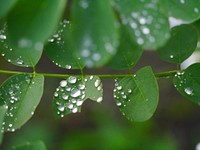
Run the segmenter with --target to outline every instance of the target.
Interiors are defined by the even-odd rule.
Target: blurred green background
[[[103,79],[104,97],[102,104],[99,104],[89,100],[84,103],[81,113],[73,114],[58,120],[54,120],[52,109],[52,100],[53,94],[61,79],[49,78],[45,78],[45,91],[42,100],[33,117],[25,126],[13,133],[6,133],[4,137],[4,142],[0,149],[4,150],[14,145],[19,145],[27,141],[43,140],[47,146],[47,150],[189,150],[194,149],[199,141],[200,143],[200,107],[187,100],[178,93],[173,86],[171,79],[159,79],[160,94],[159,105],[157,110],[153,117],[149,121],[142,123],[131,123],[121,114],[113,100],[112,93],[115,82],[110,79]],[[135,71],[143,66],[151,65],[155,73],[156,72],[169,70],[177,68],[176,66],[163,62],[154,51],[145,51],[139,63],[134,70]],[[44,54],[37,67],[37,72],[60,73],[79,73],[75,70],[66,70],[56,67]],[[27,71],[31,71],[27,68],[22,68],[13,66],[8,63],[0,56],[0,68],[3,69]],[[121,71],[115,71],[108,68],[85,70],[85,73],[95,74],[102,73],[126,73]],[[0,76],[1,82],[6,79],[8,76],[2,75]]]

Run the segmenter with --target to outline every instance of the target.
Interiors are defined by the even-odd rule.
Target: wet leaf
[[[141,121],[145,121],[152,117],[157,107],[158,103],[159,94],[157,82],[155,77],[150,67],[145,67],[140,70],[134,75],[131,77],[126,77],[119,80],[120,81],[116,80],[114,92],[114,98],[118,107],[125,117],[132,121],[141,122]]]
[[[46,150],[46,148],[45,144],[41,141],[37,141],[35,142],[26,142],[25,144],[18,146],[14,146],[8,150]]]
[[[0,38],[1,42],[0,41],[0,45],[1,52],[5,57],[8,61],[15,65],[29,67],[35,66],[39,60],[42,54],[44,44],[52,33],[54,32],[57,24],[63,11],[65,6],[66,0],[53,1],[49,0],[38,1],[32,0],[26,1],[28,0],[20,0],[12,10],[9,14],[7,21],[7,29],[5,32],[5,39]]]
[[[121,31],[121,35],[120,44],[118,48],[118,50],[116,54],[107,65],[112,68],[115,69],[129,69],[129,70],[133,68],[138,61],[141,56],[143,51],[142,51],[141,47],[137,44],[135,42],[131,37],[128,31],[123,27],[122,27]]]
[[[83,67],[82,61],[73,55],[73,51],[74,49],[72,43],[70,34],[71,34],[70,28],[71,28],[69,21],[65,20],[62,22],[60,22],[59,28],[56,34],[53,35],[53,36],[49,41],[45,49],[48,56],[53,62],[54,63],[60,67],[67,69],[82,69]]]
[[[200,18],[200,1],[198,0],[168,0],[164,1],[160,1],[160,5],[162,5],[163,6],[165,10],[169,17],[170,16],[180,19],[184,21],[192,22],[197,19]]]
[[[134,40],[145,49],[153,49],[157,48],[161,46],[166,42],[169,37],[169,31],[168,20],[165,16],[160,10],[156,1],[154,0],[135,1],[131,0],[112,0],[114,1],[114,5],[119,12],[120,13],[120,17],[122,21],[122,24],[124,24]]]
[[[59,86],[56,90],[54,94],[54,98],[53,105],[54,113],[57,119],[58,118],[63,117],[68,114],[72,113],[76,113],[81,111],[81,107],[84,101],[88,98],[95,101],[100,102],[102,101],[102,98],[103,92],[101,80],[96,76],[88,76],[84,78],[72,76],[71,76],[65,80],[63,80],[61,81]]]
[[[0,106],[2,106],[6,108],[7,109],[6,114],[4,118],[4,122],[2,129],[4,131],[12,131],[12,132],[19,128],[24,124],[31,118],[34,113],[35,110],[41,99],[43,92],[44,77],[42,76],[34,76],[26,74],[18,74],[20,75],[13,76],[8,79],[1,85],[0,90]]]
[[[6,15],[13,7],[16,3],[18,1],[16,0],[0,0],[0,19]]]
[[[187,69],[177,73],[174,78],[173,83],[174,81],[174,85],[179,92],[185,97],[194,102],[198,104],[200,104],[200,71],[200,63],[196,63],[188,67]]]
[[[115,53],[118,46],[118,26],[114,12],[110,4],[110,1],[106,0],[101,0],[97,1],[91,0],[75,0],[73,4],[72,11],[72,37],[74,42],[75,48],[75,52],[77,56],[83,58],[84,63],[88,67],[98,67],[103,65],[108,62]]]
[[[193,53],[196,48],[198,39],[198,35],[196,30],[193,26],[189,25],[179,25],[181,26],[177,26],[171,29],[171,37],[166,44],[162,47],[158,49],[158,53],[162,59],[172,63],[176,63],[180,64],[181,63],[185,60]]]

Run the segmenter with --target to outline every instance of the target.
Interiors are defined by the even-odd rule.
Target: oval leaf
[[[121,33],[120,45],[119,45],[117,53],[107,65],[112,68],[115,69],[127,69],[131,70],[135,65],[138,61],[141,56],[143,51],[142,51],[141,47],[137,44],[135,42],[131,37],[127,30],[123,27],[122,26]]]
[[[161,13],[155,0],[136,1],[130,0],[114,0],[114,4],[118,11],[119,11],[122,22],[127,28],[129,31],[132,37],[138,44],[143,46],[143,48],[148,49],[153,49],[157,48],[161,46],[166,42],[169,37],[169,30],[168,19]]]
[[[4,123],[2,129],[2,130],[7,131],[14,131],[19,128],[29,120],[32,116],[36,108],[40,101],[43,91],[44,77],[42,76],[34,76],[26,74],[21,74],[19,75],[13,76],[4,82],[0,88],[0,105],[6,107],[7,111],[4,119]]]
[[[14,146],[8,150],[46,150],[46,146],[45,146],[44,142],[40,141],[35,141],[37,142],[26,142],[25,144],[18,146]]]
[[[71,43],[70,28],[71,25],[70,25],[69,21],[65,20],[62,22],[61,22],[58,30],[56,34],[55,33],[51,39],[49,39],[49,43],[47,44],[46,49],[45,49],[48,56],[52,61],[54,63],[60,67],[67,69],[82,69],[83,67],[83,65],[79,59],[73,55],[73,47]]]
[[[106,0],[100,0],[96,1],[92,0],[77,0],[73,2],[72,19],[72,36],[74,41],[74,45],[76,46],[75,50],[77,57],[79,57],[83,58],[83,60],[87,67],[98,67],[103,65],[116,53],[116,49],[118,45],[118,27],[116,19],[114,13],[110,4],[110,1]]]
[[[172,63],[176,63],[180,64],[181,63],[185,60],[193,53],[196,48],[198,39],[198,35],[196,30],[193,26],[189,25],[181,25],[173,28],[172,27],[171,33],[171,37],[167,43],[162,47],[158,49],[158,53],[162,59]]]
[[[181,72],[178,72],[175,76],[173,81],[176,88],[182,95],[194,102],[200,105],[200,72],[200,63],[197,63],[190,66],[185,70]]]
[[[120,110],[129,120],[139,122],[147,120],[153,115],[156,109],[157,108],[159,95],[157,82],[153,73],[150,67],[145,67],[138,71],[134,76],[130,77],[126,77],[116,81],[115,86],[114,93],[114,97],[116,102],[119,107]]]
[[[164,1],[160,1],[160,6],[161,4],[166,12],[167,12],[168,16],[171,16],[182,20],[185,21],[191,22],[200,18],[200,1],[198,0],[168,0]]]
[[[16,0],[0,0],[0,19],[6,15],[13,7],[16,3],[18,1]]]
[[[102,94],[103,92],[101,80],[100,81],[99,77],[94,76],[90,76],[86,77],[83,79],[80,77],[71,76],[65,80],[63,80],[61,81],[59,86],[54,94],[53,108],[55,113],[56,118],[65,117],[63,116],[72,113],[76,113],[81,111],[81,107],[84,101],[88,98],[89,98],[95,101],[100,102],[102,101]]]
[[[14,8],[10,13],[7,20],[7,28],[6,39],[4,39],[3,44],[1,41],[1,51],[7,60],[13,64],[20,66],[35,66],[39,60],[42,54],[43,45],[55,29],[58,22],[63,11],[65,6],[66,0],[53,1],[49,0],[38,1],[32,0],[26,1],[28,0],[20,0]]]

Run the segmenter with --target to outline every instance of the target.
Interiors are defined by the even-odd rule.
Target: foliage
[[[10,131],[12,132],[19,128],[27,122],[33,114],[42,97],[43,91],[44,77],[64,78],[60,83],[54,94],[53,109],[56,118],[64,117],[67,114],[80,112],[83,103],[87,98],[97,102],[103,101],[103,86],[101,82],[101,78],[106,78],[115,79],[114,97],[116,104],[119,108],[124,116],[131,121],[145,121],[152,117],[158,104],[159,91],[156,78],[167,77],[173,78],[174,85],[179,92],[184,96],[195,103],[200,104],[200,97],[199,93],[200,85],[200,64],[196,63],[184,70],[181,70],[180,64],[193,54],[196,48],[200,36],[199,36],[200,2],[199,0],[171,0],[162,2],[158,0],[139,0],[134,2],[131,0],[77,0],[70,1],[62,0],[57,1],[43,0],[44,1],[26,0],[0,0],[0,21],[1,25],[0,34],[0,51],[3,57],[9,62],[14,65],[22,67],[31,67],[34,72],[24,72],[0,70],[1,74],[10,74],[14,75],[6,80],[0,87],[0,142],[4,132]],[[177,70],[168,71],[154,74],[151,67],[143,67],[133,75],[132,70],[140,58],[144,50],[157,50],[161,59],[168,62],[178,64]],[[36,66],[42,55],[44,49],[47,55],[58,67],[68,69],[80,69],[81,75],[37,73]],[[97,68],[97,67],[107,66],[113,69],[122,70],[128,70],[129,74],[117,74],[109,75],[105,74],[95,75],[89,75],[84,73],[84,68]],[[170,26],[169,21],[171,17],[185,23],[174,27]],[[68,4],[69,14],[62,18],[65,11],[66,4]],[[31,143],[30,146],[40,146],[41,143]],[[27,149],[26,145],[17,149]]]

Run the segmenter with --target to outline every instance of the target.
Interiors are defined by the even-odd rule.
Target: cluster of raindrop
[[[193,89],[190,87],[184,85],[187,84],[187,81],[184,75],[186,73],[183,71],[181,72],[177,72],[175,75],[175,79],[176,77],[179,81],[179,84],[175,85],[173,85],[177,88],[185,87],[184,88],[184,92],[189,96],[193,96],[194,94]]]
[[[54,94],[54,100],[56,105],[57,111],[57,115],[61,116],[59,117],[64,117],[64,115],[71,113],[76,113],[80,111],[80,108],[84,101],[85,95],[85,85],[82,81],[82,79],[78,77],[71,76],[65,80],[63,80],[61,81],[59,86],[56,90]]]
[[[18,118],[15,115],[16,112],[18,111],[20,103],[20,98],[23,97],[22,88],[23,85],[26,84],[28,85],[33,84],[34,84],[34,82],[32,83],[31,78],[33,77],[30,75],[22,75],[24,76],[24,80],[19,79],[17,76],[14,78],[10,80],[9,79],[9,84],[6,84],[1,87],[0,94],[0,99],[3,103],[4,108],[6,109],[5,120],[7,120],[2,123],[2,127],[1,132],[4,132],[4,130],[14,132],[15,130],[13,127],[13,123],[17,121]],[[33,115],[33,111],[31,114]]]
[[[129,99],[131,94],[133,94],[133,89],[129,88],[131,89],[125,89],[127,90],[123,89],[123,88],[120,84],[118,80],[119,79],[115,79],[115,83],[114,94],[114,98],[116,101],[117,106],[122,107],[126,107],[128,102],[132,101]]]
[[[54,94],[54,101],[56,110],[56,114],[61,117],[65,117],[63,116],[72,113],[76,113],[81,111],[81,107],[84,101],[88,98],[90,98],[100,103],[102,101],[103,97],[98,95],[102,94],[102,84],[99,78],[98,79],[93,76],[89,76],[83,80],[81,77],[70,76],[70,77],[65,80],[63,80],[61,81],[59,86],[56,90]],[[100,94],[98,94],[92,97],[86,97],[86,84],[87,86],[89,82],[93,84],[92,86],[96,88],[97,92],[98,90]]]
[[[166,20],[163,18],[155,19],[154,15],[155,16],[158,16],[157,13],[158,8],[156,3],[152,1],[151,3],[146,3],[145,1],[144,7],[142,11],[134,11],[130,12],[130,17],[122,16],[123,25],[124,24],[128,24],[129,25],[132,30],[133,28],[135,39],[136,37],[136,41],[139,45],[143,45],[147,40],[149,43],[153,43],[157,41],[155,40],[161,40],[156,38],[156,35],[158,35],[163,26],[163,25],[167,24],[167,20]],[[170,36],[167,32],[165,35],[165,38],[167,38]],[[143,2],[142,0],[141,2]]]

